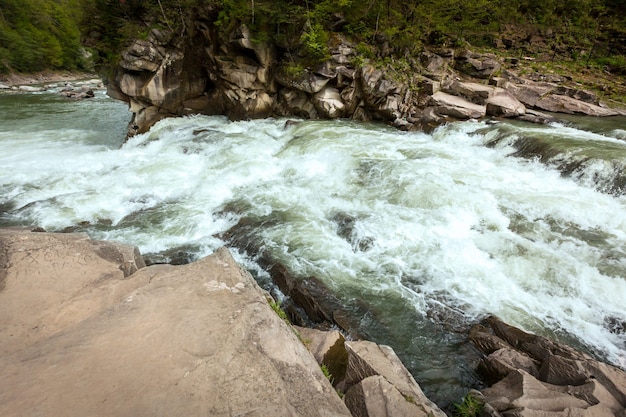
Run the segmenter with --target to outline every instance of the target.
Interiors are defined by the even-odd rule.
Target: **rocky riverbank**
[[[70,72],[42,72],[35,74],[16,74],[0,75],[0,94],[5,93],[27,93],[50,92],[57,92],[68,98],[81,99],[94,97],[94,91],[103,90],[104,86],[103,82],[98,75],[92,73]]]
[[[304,344],[317,345],[309,334],[301,337],[272,310],[266,293],[260,289],[250,275],[235,263],[227,250],[223,249],[206,258],[184,266],[158,265],[146,267],[137,249],[128,245],[91,240],[84,234],[58,234],[4,228],[0,233],[0,313],[3,325],[0,329],[0,365],[4,372],[0,387],[0,414],[4,416],[38,415],[45,416],[156,416],[237,416],[351,416],[350,412]],[[346,389],[359,385],[359,389],[349,391],[345,398],[354,398],[353,411],[374,406],[378,410],[397,410],[390,415],[446,415],[428,400],[390,348],[367,342],[351,341],[344,347]],[[361,383],[376,390],[375,402],[363,400]]]
[[[342,333],[290,327],[270,308],[271,299],[233,259],[225,248],[197,262],[182,266],[160,265],[147,266],[134,246],[91,240],[85,234],[32,232],[24,229],[1,229],[0,234],[0,313],[3,318],[0,341],[0,364],[6,373],[0,384],[0,412],[6,416],[31,415],[118,415],[305,416],[446,416],[435,404],[428,400],[391,348],[364,341],[346,341]],[[597,361],[566,346],[520,331],[492,318],[483,325],[474,326],[469,338],[486,354],[478,370],[495,385],[480,392],[470,393],[484,416],[626,416],[626,372]]]
[[[108,83],[109,95],[127,102],[134,116],[129,128],[129,135],[146,132],[154,123],[166,117],[194,114],[227,115],[232,119],[257,118],[271,116],[294,116],[312,119],[347,118],[362,121],[379,120],[407,130],[428,129],[449,121],[486,118],[512,118],[541,123],[554,120],[544,112],[605,116],[626,115],[624,108],[609,108],[597,95],[578,86],[569,77],[534,72],[525,75],[517,67],[519,59],[504,59],[492,54],[475,53],[467,49],[450,49],[424,50],[418,58],[371,62],[360,55],[358,47],[339,35],[333,40],[329,59],[312,66],[302,66],[294,56],[273,43],[253,41],[247,27],[241,26],[226,35],[217,32],[201,22],[196,22],[197,28],[182,38],[174,38],[167,31],[153,29],[146,40],[137,40],[122,52],[120,61]]]

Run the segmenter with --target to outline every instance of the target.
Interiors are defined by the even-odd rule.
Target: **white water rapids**
[[[365,300],[378,326],[392,328],[383,332],[407,360],[419,361],[420,350],[411,351],[420,329],[402,318],[414,317],[416,322],[435,320],[449,310],[472,321],[490,313],[529,331],[577,341],[612,363],[626,367],[626,334],[609,330],[609,323],[626,321],[626,199],[598,192],[585,182],[579,184],[537,161],[507,156],[514,151],[505,143],[493,148],[484,146],[495,126],[471,122],[457,123],[440,128],[432,134],[400,132],[392,128],[341,121],[309,121],[286,126],[285,120],[230,122],[220,117],[198,116],[164,120],[146,134],[135,137],[120,147],[124,127],[118,123],[125,106],[99,97],[95,102],[79,104],[54,100],[31,103],[33,112],[59,111],[49,117],[13,117],[17,109],[7,102],[18,98],[2,97],[0,136],[0,223],[40,226],[51,232],[81,226],[95,238],[114,239],[138,245],[143,253],[157,253],[182,246],[202,257],[225,243],[217,237],[244,219],[255,226],[254,240],[296,275],[320,277],[347,305]],[[626,160],[626,143],[618,132],[611,137],[561,126],[527,127],[587,141],[590,148],[607,140],[624,152],[619,157]],[[251,266],[252,261],[240,254],[239,259]]]

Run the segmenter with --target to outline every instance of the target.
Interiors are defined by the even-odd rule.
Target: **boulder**
[[[476,104],[483,105],[487,102],[485,101],[494,95],[494,87],[482,84],[454,81],[444,88],[443,91],[450,94],[462,97],[471,102]]]
[[[526,108],[525,113],[517,117],[517,120],[525,121],[538,124],[548,124],[558,122],[558,119],[550,115],[534,110]]]
[[[426,107],[420,114],[417,121],[422,129],[426,131],[431,131],[440,125],[448,121],[448,118],[437,113],[437,109],[434,107]]]
[[[482,352],[488,355],[498,350],[511,348],[511,345],[493,333],[492,329],[480,324],[476,324],[470,328],[469,335],[469,340]]]
[[[146,83],[142,86],[137,96],[149,102],[158,107],[166,109],[174,113],[180,108],[182,102],[189,98],[197,97],[204,91],[206,83],[206,78],[200,76],[194,71],[186,65],[186,60],[184,55],[178,54],[168,55],[165,65],[160,66],[153,76],[148,79]]]
[[[45,87],[35,86],[21,85],[17,87],[18,91],[23,92],[29,93],[46,91]]]
[[[342,305],[340,301],[321,280],[315,277],[309,277],[305,279],[295,279],[286,267],[276,260],[269,258],[262,258],[259,263],[267,265],[273,280],[279,288],[282,293],[287,297],[284,304],[288,307],[286,311],[290,317],[291,322],[302,326],[314,324],[322,326],[332,326],[335,322],[334,317],[336,310],[342,310]],[[351,329],[349,326],[343,327],[341,328],[349,333]],[[292,309],[294,305],[298,308]]]
[[[404,417],[408,416],[423,417],[429,417],[433,415],[418,404],[410,397],[405,396],[382,376],[371,376],[351,387],[345,395],[344,402],[354,417]]]
[[[503,87],[525,105],[537,109],[556,113],[579,114],[602,117],[619,115],[619,111],[600,106],[602,105],[596,95],[586,91],[558,85],[554,83],[546,82],[536,82],[525,80],[519,80],[523,83],[516,83],[508,82],[504,83]]]
[[[451,60],[451,59],[442,57],[441,55],[432,52],[426,51],[420,55],[420,60],[425,70],[426,76],[435,80],[440,81],[446,78]]]
[[[353,86],[354,88],[354,80],[356,75],[356,71],[354,68],[343,65],[338,65],[335,69],[337,73],[336,83],[338,87],[342,87]]]
[[[561,343],[556,342],[540,336],[526,332],[516,327],[510,325],[506,323],[494,316],[487,318],[487,322],[495,334],[506,341],[512,346],[519,350],[528,354],[538,361],[542,361],[551,355],[558,355],[564,357],[575,359],[586,360],[591,359],[591,357],[573,348]]]
[[[316,329],[299,327],[295,326],[300,335],[302,341],[315,358],[320,366],[325,365],[330,374],[332,379],[331,381],[335,386],[339,384],[344,380],[348,359],[348,355],[344,345],[345,339],[343,335],[337,330],[324,331]]]
[[[571,98],[591,104],[600,105],[600,101],[596,94],[588,91],[569,87],[560,85],[555,89],[553,91],[554,94],[563,95],[567,96]]]
[[[149,31],[148,40],[154,45],[165,45],[169,43],[172,38],[172,33],[168,31],[160,29],[154,28]]]
[[[0,90],[6,90],[11,89],[11,86],[7,84],[1,83],[0,84]]]
[[[327,87],[312,96],[312,101],[319,114],[327,118],[335,119],[341,117],[345,114],[345,105],[338,90],[332,87]]]
[[[191,113],[189,114],[206,112],[207,110],[211,108],[211,102],[209,97],[205,95],[200,96],[196,97],[183,101],[182,103],[186,113]]]
[[[404,102],[405,93],[409,90],[407,86],[401,83],[388,79],[383,71],[370,65],[365,65],[360,69],[358,80],[364,102],[364,107],[379,118],[384,120],[393,121],[403,116],[400,108]]]
[[[476,78],[488,79],[500,71],[502,67],[493,54],[479,54],[468,51],[463,51],[455,58],[454,68],[460,72]]]
[[[139,107],[129,124],[129,130],[130,136],[147,132],[149,128],[164,118],[175,116],[171,113],[162,111],[158,106],[150,106],[148,107]]]
[[[266,42],[256,42],[251,39],[250,31],[244,25],[237,28],[225,39],[220,35],[213,35],[211,31],[207,32],[208,39],[198,40],[214,46],[206,49],[208,63],[202,71],[210,73],[210,88],[211,108],[207,113],[214,114],[227,114],[231,120],[246,119],[250,117],[266,117],[272,113],[277,102],[273,64],[275,60],[276,52],[274,46]]]
[[[556,385],[579,385],[585,382],[588,377],[586,373],[582,362],[577,360],[557,355],[549,355],[542,361],[540,371],[538,375],[541,380]]]
[[[540,98],[539,100],[535,102],[534,107],[543,110],[557,113],[574,114],[603,117],[610,116],[615,116],[620,114],[618,111],[600,106],[576,99],[566,95],[550,94]]]
[[[416,404],[427,415],[445,417],[445,413],[424,395],[421,389],[396,355],[392,348],[366,341],[345,342],[348,355],[348,363],[345,382],[348,391],[354,386],[369,377],[378,376],[382,377],[397,390],[406,401]],[[373,380],[377,385],[379,380]]]
[[[431,96],[429,103],[429,106],[435,107],[437,113],[441,115],[446,115],[461,119],[482,118],[486,113],[486,107],[472,103],[460,97],[448,94],[440,91]]]
[[[244,90],[254,89],[259,80],[259,74],[257,73],[259,69],[258,65],[254,65],[248,57],[244,56],[240,56],[230,60],[221,60],[220,62],[222,70],[222,79],[239,89]]]
[[[441,90],[441,82],[428,79],[425,79],[421,84],[422,90],[425,94],[430,95],[432,95]]]
[[[590,379],[585,383],[581,385],[568,387],[568,393],[593,405],[597,404],[601,404],[612,411],[613,413],[618,414],[624,410],[620,403],[604,386],[594,379]]]
[[[134,116],[129,129],[129,135],[146,132],[153,124],[164,118],[188,113],[184,102],[202,95],[207,84],[207,79],[195,59],[183,51],[174,50],[169,52],[163,51],[163,56],[156,68],[150,71],[146,70],[138,72],[129,70],[123,66],[119,67],[119,71],[116,77],[115,87],[108,87],[107,93],[115,98],[120,98],[130,103]],[[134,54],[145,50],[136,48],[131,47]],[[211,113],[211,108],[201,110]],[[131,51],[127,53],[132,56]],[[213,114],[217,112],[213,110]]]
[[[491,85],[495,87],[504,88],[504,87],[508,81],[508,78],[504,77],[494,77],[496,76],[492,77],[488,80],[489,85]]]
[[[258,65],[263,68],[269,68],[270,65],[275,58],[275,52],[273,47],[266,42],[253,40],[249,28],[245,25],[239,25],[230,35],[230,44],[236,48],[248,52],[252,52]]]
[[[589,378],[595,379],[606,388],[615,399],[619,402],[622,407],[626,408],[626,371],[605,363],[593,360],[588,360],[583,365]]]
[[[356,55],[356,52],[354,48],[343,36],[337,35],[336,40],[339,40],[339,42],[332,46],[330,50],[331,56],[334,63],[340,65],[345,65],[351,63],[352,57]]]
[[[512,372],[504,379],[491,387],[484,390],[482,392],[486,401],[494,407],[497,411],[502,412],[514,409],[524,408],[551,412],[564,411],[568,409],[584,409],[590,406],[587,402],[567,393],[567,387],[561,387],[545,383],[538,380],[531,375],[521,370],[517,370]]]
[[[470,332],[470,339],[482,350],[490,354],[479,364],[479,370],[487,374],[490,379],[502,379],[483,391],[484,401],[504,416],[626,416],[626,371],[598,361],[566,345],[535,335],[528,333],[509,325],[494,317],[490,317],[486,322],[489,327],[475,325]],[[504,347],[494,352],[493,348],[501,345]]]
[[[346,107],[345,111],[347,117],[352,117],[359,106],[363,106],[363,103],[357,89],[355,88],[354,83],[344,88],[341,92],[341,100],[345,103]]]
[[[346,407],[322,373],[314,359],[287,325],[269,307],[264,293],[249,274],[238,266],[225,248],[192,264],[181,266],[159,265],[142,268],[126,278],[119,267],[133,250],[91,241],[85,235],[3,232],[0,239],[0,265],[5,274],[0,279],[5,285],[0,294],[3,323],[15,323],[0,329],[3,353],[0,359],[3,377],[0,381],[0,415],[129,416],[179,415],[248,416],[351,416]]]
[[[320,365],[325,364],[324,360],[327,354],[335,345],[339,345],[343,346],[345,339],[341,333],[337,330],[327,331],[318,330],[318,329],[295,326],[293,327],[299,332],[302,341],[315,358]]]
[[[318,117],[317,111],[307,94],[300,90],[289,88],[282,88],[279,94],[279,100],[286,116],[291,114],[309,119],[313,119]]]
[[[518,117],[526,114],[526,108],[520,101],[507,91],[503,89],[497,88],[489,98],[485,101],[486,107],[486,114],[492,116],[509,118],[507,117]]]
[[[88,90],[86,91],[68,91],[62,92],[62,95],[68,98],[77,99],[77,100],[91,98],[95,97],[95,94],[93,90]]]
[[[522,84],[518,84],[509,82],[505,82],[503,88],[508,91],[520,101],[520,102],[529,107],[535,107],[536,103],[545,95],[556,89],[556,84],[542,83],[535,83],[529,82]]]
[[[523,353],[509,348],[503,348],[492,353],[482,360],[478,366],[478,370],[481,374],[486,376],[490,380],[499,380],[505,378],[511,372],[517,370],[523,370],[536,377],[539,375],[539,363]]]

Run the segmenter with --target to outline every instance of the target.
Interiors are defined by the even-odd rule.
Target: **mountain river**
[[[35,225],[50,231],[84,231],[97,239],[111,239],[137,245],[148,258],[163,262],[179,251],[196,260],[226,244],[266,289],[271,286],[268,274],[257,265],[255,254],[220,237],[235,226],[246,223],[247,239],[298,277],[317,276],[349,310],[358,313],[360,332],[373,340],[393,347],[431,398],[445,407],[479,382],[472,369],[478,356],[466,342],[467,327],[490,313],[531,332],[557,338],[618,366],[626,367],[626,191],[623,178],[626,161],[626,119],[570,118],[569,122],[544,126],[512,122],[461,122],[443,126],[431,134],[401,132],[383,125],[338,121],[304,121],[293,123],[275,119],[233,122],[221,117],[196,116],[163,120],[149,132],[123,142],[129,115],[126,106],[99,93],[92,100],[70,101],[55,93],[0,95],[0,226]]]

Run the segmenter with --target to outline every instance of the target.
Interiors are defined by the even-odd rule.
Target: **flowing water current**
[[[0,96],[0,225],[37,225],[49,231],[81,230],[96,238],[122,241],[139,246],[142,252],[159,261],[181,251],[197,259],[229,243],[225,233],[244,224],[250,247],[265,251],[297,277],[315,276],[325,283],[349,310],[357,313],[362,335],[394,347],[429,395],[438,402],[457,401],[467,388],[478,383],[472,369],[473,349],[466,344],[467,325],[491,313],[523,329],[569,342],[619,366],[626,367],[626,204],[621,179],[626,157],[626,119],[577,119],[574,124],[545,126],[516,123],[457,123],[441,127],[432,134],[400,132],[384,126],[343,121],[308,121],[293,123],[275,119],[235,122],[219,117],[198,116],[163,120],[149,132],[122,143],[128,116],[126,105],[99,95],[90,101],[72,102],[50,94]],[[267,287],[268,275],[255,264],[255,253],[240,244],[232,252]]]

